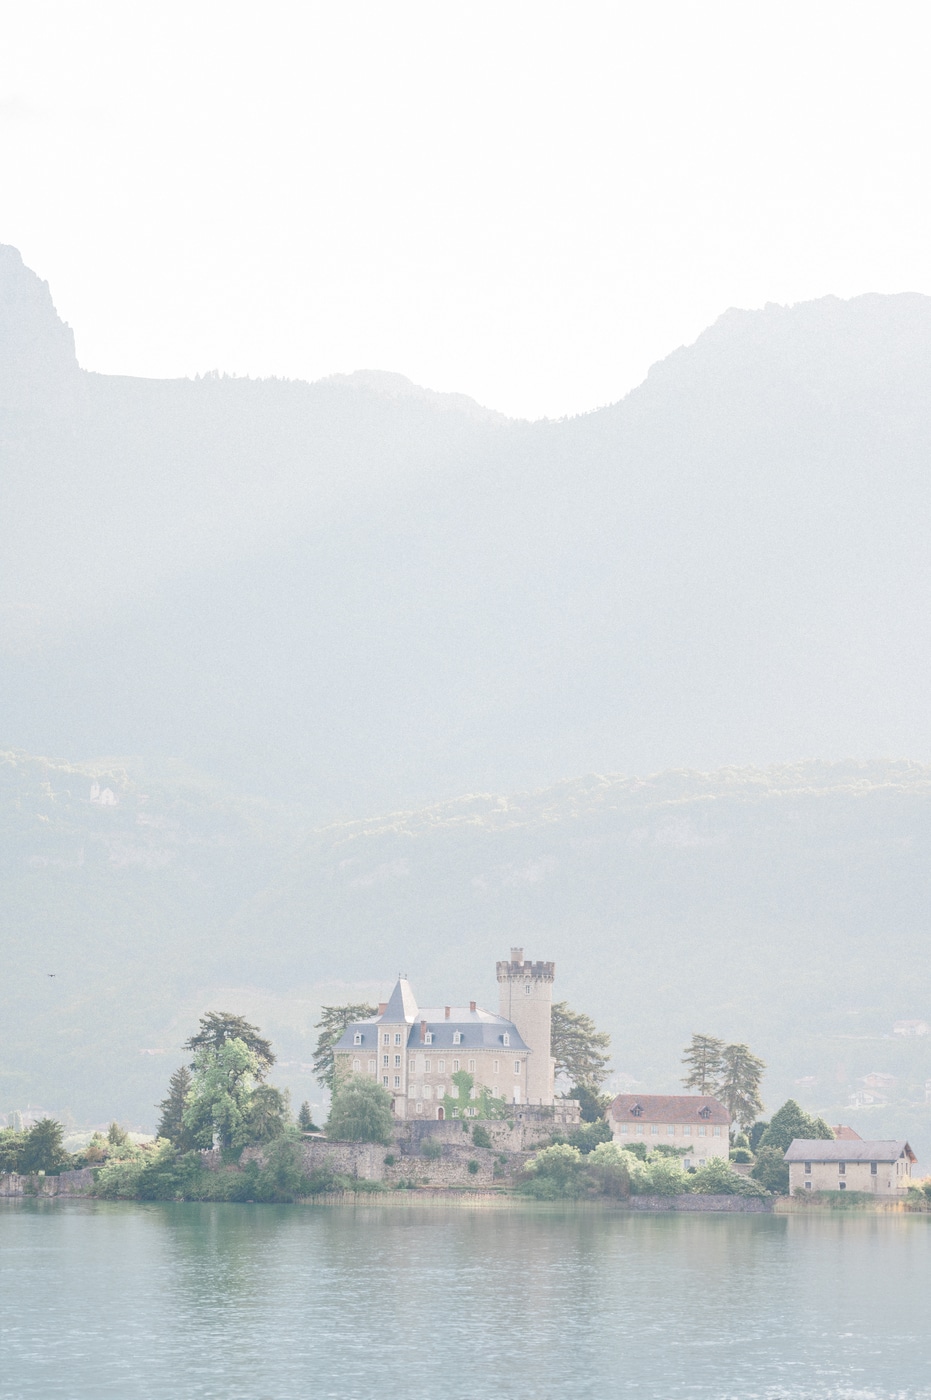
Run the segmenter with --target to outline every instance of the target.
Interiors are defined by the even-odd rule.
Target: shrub
[[[396,1162],[397,1159],[394,1153],[387,1153],[383,1159],[385,1166],[393,1166]]]
[[[730,1161],[743,1164],[752,1163],[754,1160],[753,1154],[749,1148],[744,1146],[739,1146],[732,1149],[730,1153]]]
[[[631,1170],[637,1166],[637,1159],[612,1142],[604,1142],[598,1144],[588,1155],[585,1160],[585,1168],[590,1180],[599,1193],[607,1196],[622,1197],[630,1194],[631,1186]]]
[[[438,1139],[430,1137],[424,1141],[421,1150],[423,1156],[429,1160],[438,1160],[443,1154],[443,1145]]]
[[[339,1082],[333,1096],[326,1131],[330,1138],[352,1141],[362,1141],[391,1144],[394,1126],[390,1096],[382,1086],[360,1075],[355,1075]]]
[[[761,1184],[733,1171],[728,1161],[722,1158],[711,1158],[705,1165],[686,1177],[686,1189],[699,1194],[724,1194],[763,1197],[768,1194]]]
[[[581,1172],[582,1155],[579,1149],[568,1144],[555,1144],[544,1149],[533,1158],[527,1167],[528,1177],[520,1189],[540,1199],[576,1198],[584,1190],[585,1182]]]
[[[493,1144],[491,1137],[487,1129],[480,1123],[474,1127],[472,1135],[475,1146],[488,1149],[492,1148]]]
[[[576,1147],[584,1154],[592,1152],[599,1144],[613,1141],[613,1135],[610,1127],[604,1118],[600,1118],[595,1121],[583,1123],[579,1128],[568,1134],[554,1134],[554,1142],[566,1142],[570,1145]]]
[[[682,1194],[689,1189],[687,1184],[688,1178],[679,1160],[664,1154],[653,1155],[645,1162],[638,1162],[631,1171],[631,1188],[637,1194],[668,1196]]]
[[[474,1175],[478,1173],[479,1169],[479,1165],[478,1161],[474,1159],[470,1159],[467,1168],[469,1174]]]

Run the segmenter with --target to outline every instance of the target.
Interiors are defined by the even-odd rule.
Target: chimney
[[[474,1013],[476,1010],[476,1003],[473,999],[469,1004],[470,1012]]]
[[[381,1016],[386,1012],[387,1006],[387,1002],[380,1002],[378,1005],[378,1015]]]
[[[422,1019],[420,1025],[420,1035],[421,1043],[425,1043],[426,1041],[427,1023],[425,1019]]]
[[[523,948],[516,948],[512,947],[510,959],[512,963],[523,964],[524,959],[523,954]]]
[[[450,1019],[451,1010],[451,1006],[445,1006],[445,1019]]]

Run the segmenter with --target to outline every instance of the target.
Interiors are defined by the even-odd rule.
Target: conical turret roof
[[[410,984],[406,978],[400,976],[380,1020],[387,1023],[411,1023],[418,1017],[418,1006]]]

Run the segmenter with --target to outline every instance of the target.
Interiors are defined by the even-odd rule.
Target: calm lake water
[[[5,1400],[149,1399],[300,1400],[576,1400],[580,1397],[853,1398],[931,1397],[931,1218],[867,1216],[748,1217],[642,1216],[592,1212],[489,1211],[436,1207],[271,1206],[0,1202],[0,1396]]]

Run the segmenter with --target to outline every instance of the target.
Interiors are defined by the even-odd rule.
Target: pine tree
[[[759,1139],[758,1151],[767,1148],[775,1148],[784,1153],[794,1139],[811,1140],[831,1140],[834,1136],[832,1129],[820,1118],[813,1117],[805,1112],[796,1101],[790,1099],[777,1111]]]
[[[298,1126],[301,1132],[314,1132],[318,1131],[312,1117],[309,1102],[305,1100],[300,1107],[298,1115]]]
[[[720,1055],[719,1078],[714,1092],[728,1110],[733,1121],[746,1130],[764,1110],[759,1091],[763,1073],[766,1067],[763,1061],[751,1053],[745,1044],[731,1044],[724,1047]]]
[[[597,1031],[592,1018],[571,1009],[565,1001],[552,1004],[551,1019],[551,1053],[556,1062],[556,1073],[567,1077],[573,1086],[587,1088],[595,1094],[608,1073],[610,1037],[608,1033]]]
[[[184,1148],[190,1145],[187,1140],[187,1132],[183,1123],[183,1114],[186,1100],[192,1084],[192,1076],[187,1066],[183,1065],[171,1075],[167,1097],[157,1106],[162,1114],[156,1132],[158,1137],[168,1139],[175,1147]]]
[[[690,1067],[682,1082],[684,1087],[705,1095],[715,1093],[722,1067],[722,1055],[724,1048],[724,1042],[713,1036],[695,1033],[684,1053],[682,1063]]]
[[[183,1048],[197,1052],[203,1049],[220,1050],[224,1044],[234,1039],[242,1042],[256,1058],[255,1078],[261,1081],[276,1059],[269,1040],[261,1036],[259,1029],[240,1016],[225,1012],[208,1012],[200,1020],[198,1032],[185,1042]]]

